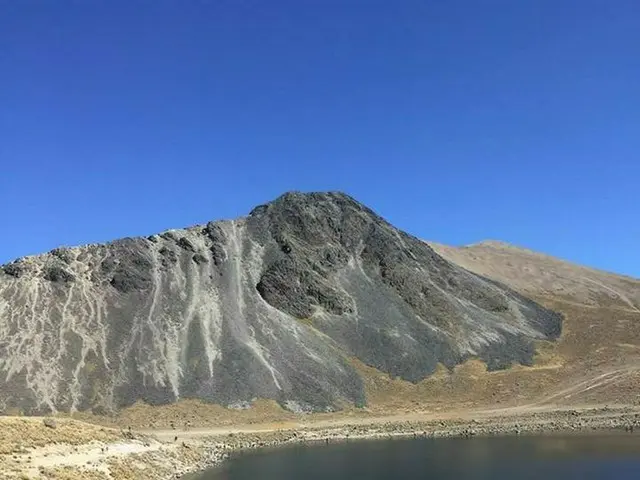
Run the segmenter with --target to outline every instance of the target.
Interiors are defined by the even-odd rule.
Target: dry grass
[[[73,445],[79,445],[95,440],[108,442],[117,440],[121,433],[117,430],[68,419],[55,419],[58,427],[54,429],[44,426],[42,418],[34,417],[0,417],[0,454],[8,454],[22,452],[27,448],[44,446],[49,444],[58,443]]]
[[[112,477],[105,473],[99,471],[89,470],[83,470],[72,467],[60,467],[56,468],[41,469],[40,473],[43,478],[61,480],[112,480]],[[27,476],[24,478],[32,478]]]
[[[183,445],[175,449],[159,452],[129,455],[130,456],[109,460],[109,468],[112,478],[120,480],[137,480],[141,479],[150,480],[163,480],[167,478],[173,478],[174,474],[179,471],[184,469],[184,467],[198,464],[202,459],[204,455],[204,451],[203,447],[194,445],[188,446]]]
[[[199,400],[189,399],[166,405],[158,406],[153,406],[140,402],[122,410],[116,415],[112,417],[94,415],[88,412],[74,413],[73,418],[96,424],[118,427],[130,427],[142,429],[168,429],[173,425],[177,429],[184,429],[188,426],[199,427],[220,427],[241,424],[249,424],[269,422],[285,422],[295,419],[295,415],[279,406],[276,401],[260,399],[254,401],[250,409],[233,409]]]
[[[365,379],[365,386],[370,410],[375,413],[404,412],[419,410],[439,411],[456,410],[486,406],[505,406],[522,404],[546,391],[558,378],[557,368],[528,367],[520,366],[508,370],[487,372],[486,364],[478,360],[470,360],[458,366],[451,373],[442,367],[433,375],[416,384],[399,379],[395,379],[354,359],[353,363]]]

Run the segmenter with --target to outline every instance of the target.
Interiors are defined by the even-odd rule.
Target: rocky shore
[[[345,424],[321,428],[310,427],[251,433],[233,433],[222,436],[211,436],[183,444],[188,447],[201,449],[202,455],[192,464],[178,471],[169,478],[193,478],[193,473],[216,467],[235,453],[255,449],[279,448],[284,446],[296,444],[327,444],[347,441],[404,438],[429,438],[491,436],[497,435],[584,434],[601,431],[615,431],[630,435],[640,431],[640,410],[633,408],[613,408],[604,407],[591,409],[556,411],[514,415],[492,416],[479,415],[475,418],[417,421],[388,421],[349,425]]]
[[[317,445],[380,439],[461,437],[470,438],[497,435],[519,435],[588,434],[592,432],[610,431],[622,435],[636,435],[640,430],[640,407],[610,407],[562,409],[547,406],[539,408],[518,408],[501,410],[436,412],[417,412],[384,417],[365,416],[316,418],[309,416],[299,416],[296,421],[285,424],[253,424],[214,430],[198,429],[138,432],[132,429],[117,430],[67,419],[52,420],[33,417],[29,418],[1,417],[4,437],[0,445],[0,479],[32,478],[37,479],[98,480],[163,480],[183,478],[197,478],[197,473],[219,466],[232,455],[256,449],[273,449],[298,444]]]

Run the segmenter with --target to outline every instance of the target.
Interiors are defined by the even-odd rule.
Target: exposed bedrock
[[[481,358],[493,369],[532,362],[535,339],[555,339],[561,332],[561,317],[505,287],[445,261],[425,243],[397,229],[349,196],[338,193],[289,193],[254,209],[247,217],[167,232],[146,238],[128,238],[107,244],[58,249],[43,255],[20,259],[0,269],[0,410],[17,407],[29,414],[49,410],[91,409],[108,412],[139,400],[158,405],[184,398],[197,398],[226,405],[241,405],[255,398],[269,398],[292,410],[328,410],[345,403],[364,404],[363,382],[349,360],[353,357],[392,375],[416,382],[432,373],[439,362],[451,368],[471,357]]]

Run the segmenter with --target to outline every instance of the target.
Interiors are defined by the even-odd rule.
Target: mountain
[[[498,241],[486,241],[460,248],[450,247],[433,242],[427,242],[439,255],[469,270],[508,285],[524,294],[560,298],[580,304],[595,307],[604,307],[608,306],[629,309],[640,314],[640,280],[577,265],[546,255]]]
[[[506,403],[518,396],[520,404],[528,402],[563,404],[640,404],[640,284],[640,280],[581,266],[523,248],[496,241],[487,241],[463,247],[452,247],[428,242],[435,252],[457,265],[477,274],[509,286],[531,299],[563,315],[563,333],[555,342],[537,345],[542,350],[535,360],[535,367],[502,372],[498,375],[486,375],[474,382],[466,400],[485,404],[500,394]]]
[[[558,339],[562,328],[562,315],[505,286],[505,278],[475,273],[444,258],[426,243],[399,230],[353,198],[341,193],[288,193],[268,204],[257,207],[244,218],[173,230],[145,238],[127,238],[109,243],[57,249],[42,255],[22,258],[0,268],[0,411],[18,408],[27,413],[61,410],[113,411],[140,401],[155,405],[193,398],[241,408],[256,398],[272,399],[292,411],[329,411],[347,404],[366,404],[365,380],[357,362],[415,384],[444,366],[450,369],[474,357],[486,363],[490,371],[503,369],[515,363],[532,366],[536,341]]]

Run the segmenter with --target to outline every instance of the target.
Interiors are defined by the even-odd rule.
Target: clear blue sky
[[[343,190],[367,204],[396,225],[420,237],[456,245],[496,238],[594,266],[640,277],[640,2],[636,0],[537,0],[397,1],[362,0],[56,1],[0,1],[0,262],[66,245],[98,242],[246,214],[253,207],[290,190]]]

